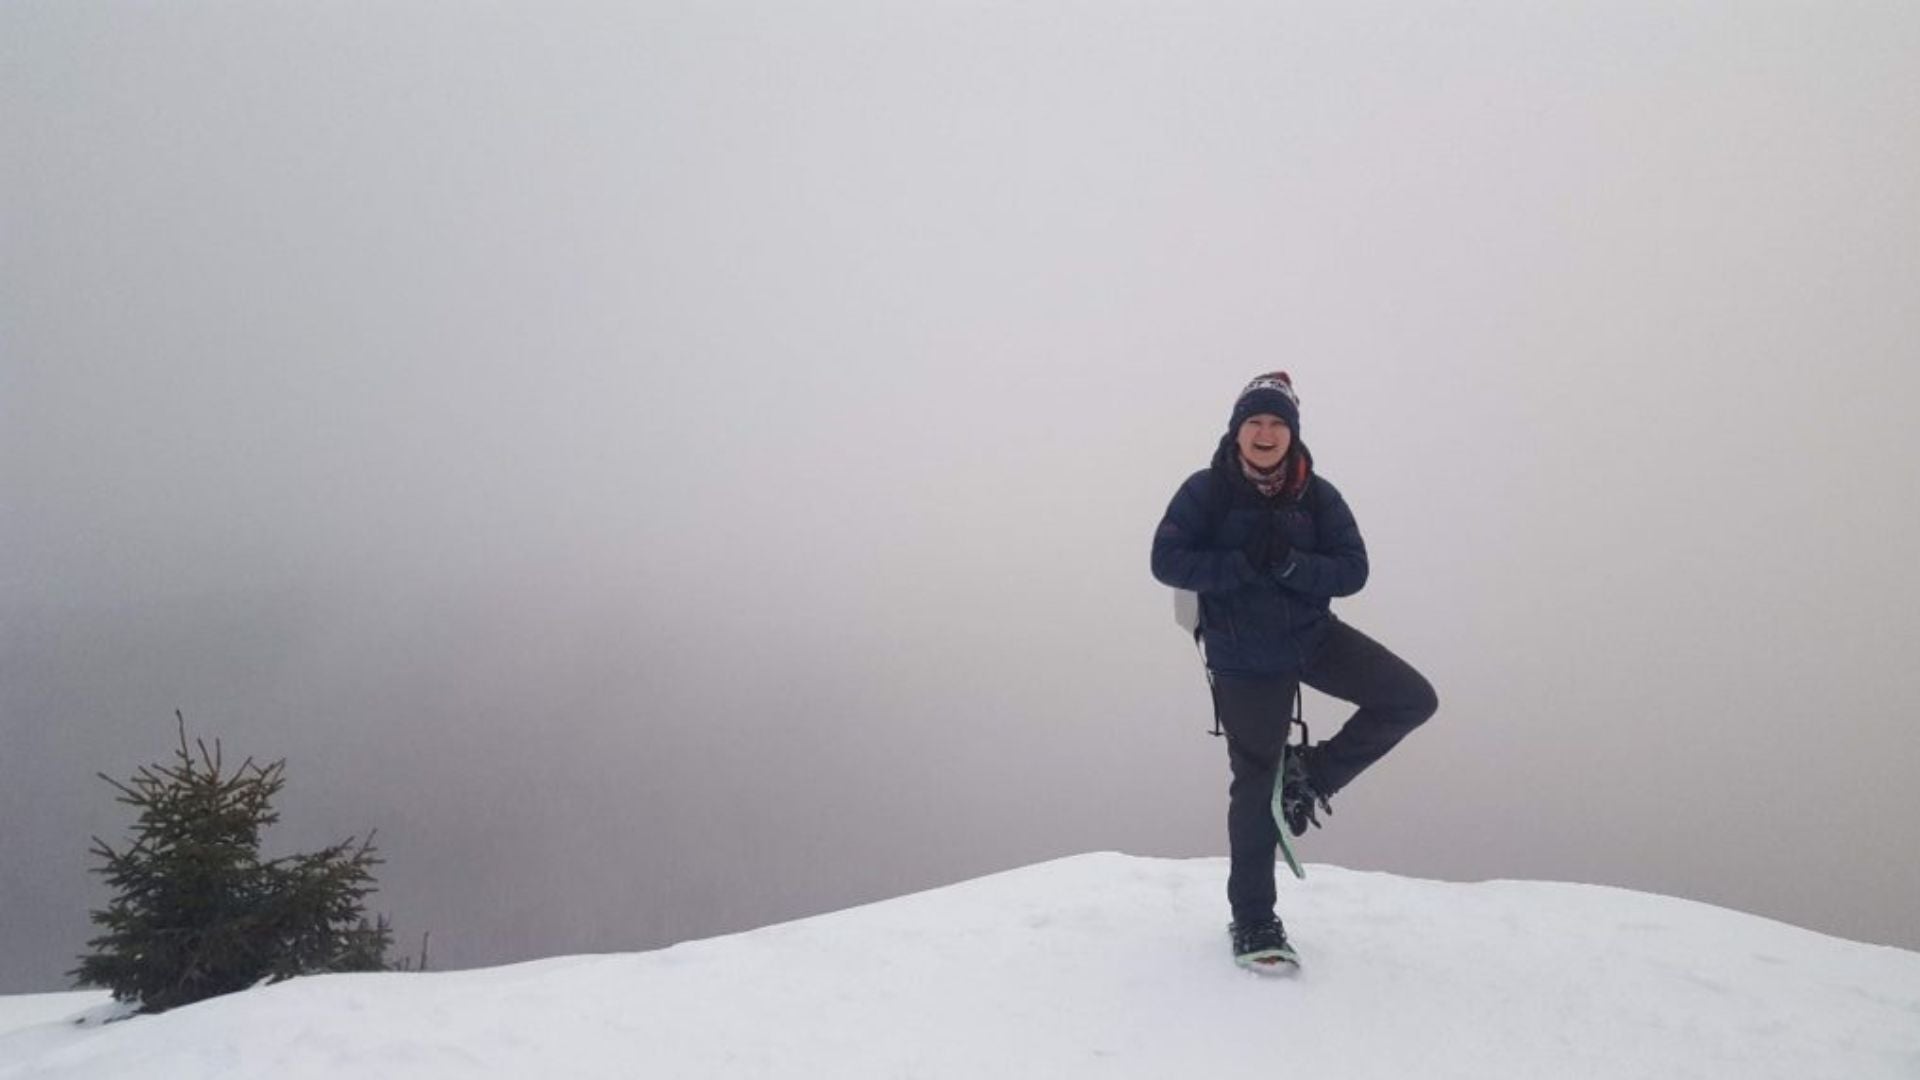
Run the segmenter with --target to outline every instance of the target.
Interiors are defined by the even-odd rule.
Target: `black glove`
[[[1268,548],[1268,564],[1267,569],[1276,570],[1285,568],[1288,564],[1292,557],[1293,550],[1292,546],[1285,536],[1276,530],[1272,536]]]
[[[1271,529],[1255,537],[1243,551],[1255,571],[1262,574],[1286,566],[1292,555],[1292,547],[1284,535],[1275,529]]]

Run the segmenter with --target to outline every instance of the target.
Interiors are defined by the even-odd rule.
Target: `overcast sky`
[[[101,781],[168,753],[175,709],[234,753],[290,760],[277,853],[377,828],[388,860],[374,904],[442,967],[660,945],[868,901],[1077,851],[1224,855],[1226,768],[1197,659],[1147,568],[1148,539],[1177,483],[1205,461],[1245,380],[1284,367],[1302,392],[1302,436],[1357,513],[1375,567],[1368,589],[1335,610],[1418,665],[1439,688],[1440,715],[1341,797],[1306,859],[1422,876],[1592,881],[1686,896],[1865,940],[1920,948],[1920,694],[1916,399],[1920,401],[1920,8],[1910,4],[364,3],[11,3],[0,22],[0,992],[58,988],[91,933],[87,840],[130,824]],[[1310,694],[1307,719],[1324,738],[1346,710]]]

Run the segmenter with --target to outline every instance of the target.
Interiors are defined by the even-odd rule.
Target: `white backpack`
[[[1201,614],[1198,594],[1194,590],[1174,589],[1173,594],[1175,622],[1197,641],[1201,634]]]

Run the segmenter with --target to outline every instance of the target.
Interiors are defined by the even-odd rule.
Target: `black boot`
[[[1285,751],[1282,774],[1281,807],[1289,832],[1296,837],[1302,836],[1309,826],[1321,828],[1316,809],[1331,814],[1331,808],[1327,797],[1316,787],[1312,759],[1316,748],[1307,745],[1287,746]]]
[[[1257,971],[1269,971],[1298,965],[1298,958],[1288,941],[1282,924],[1277,918],[1244,924],[1236,922],[1229,927],[1236,964]]]

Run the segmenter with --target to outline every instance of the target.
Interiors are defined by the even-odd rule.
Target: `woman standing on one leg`
[[[1232,776],[1228,822],[1231,867],[1228,887],[1235,957],[1244,964],[1266,966],[1293,956],[1275,909],[1274,858],[1279,832],[1270,807],[1276,779],[1281,780],[1283,813],[1293,836],[1319,824],[1318,811],[1332,812],[1328,800],[1437,710],[1436,695],[1427,680],[1398,656],[1331,614],[1331,599],[1356,593],[1368,578],[1368,559],[1358,527],[1340,492],[1315,472],[1312,456],[1300,439],[1298,399],[1286,372],[1258,376],[1241,392],[1211,465],[1188,478],[1176,492],[1154,536],[1151,566],[1160,582],[1199,593],[1203,639],[1217,720],[1226,733]],[[1283,754],[1300,684],[1359,706],[1334,737]]]

